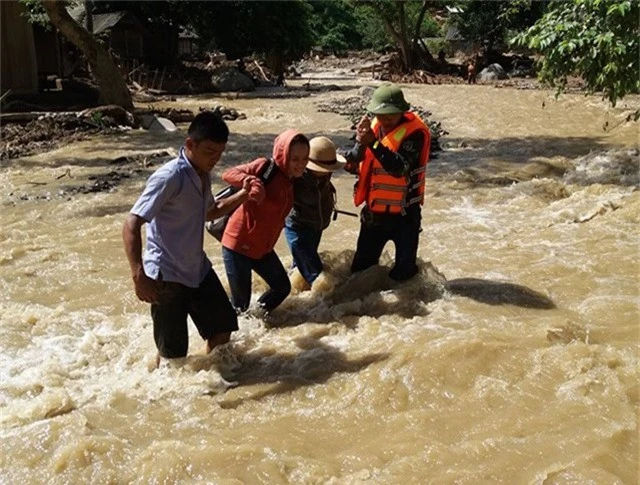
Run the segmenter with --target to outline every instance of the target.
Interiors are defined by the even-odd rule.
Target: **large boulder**
[[[503,79],[507,79],[508,75],[504,69],[500,64],[495,63],[491,64],[482,70],[479,75],[479,81],[491,81]]]
[[[122,107],[117,105],[104,105],[86,109],[78,114],[78,118],[90,121],[102,126],[112,126],[116,125],[123,126],[135,126],[135,120],[133,115]]]
[[[212,73],[211,80],[212,88],[220,92],[226,92],[230,91],[237,92],[246,92],[255,90],[255,86],[250,77],[240,72],[234,67],[223,66],[215,69]]]

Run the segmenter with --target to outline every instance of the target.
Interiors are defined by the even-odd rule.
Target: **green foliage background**
[[[574,0],[569,2],[563,1],[553,1],[549,10],[539,22],[515,39],[515,43],[525,45],[543,54],[543,58],[539,61],[539,79],[559,88],[559,93],[566,86],[568,76],[579,76],[585,81],[587,88],[590,92],[600,91],[614,105],[623,95],[640,92],[640,3],[636,0]]]
[[[542,55],[539,65],[539,78],[563,90],[569,76],[581,76],[590,92],[600,92],[614,104],[624,95],[640,92],[640,0],[563,0],[543,1],[521,0],[488,1],[432,0],[420,29],[420,37],[442,36],[442,27],[435,17],[448,6],[458,7],[459,12],[449,16],[467,39],[491,45],[499,45],[513,37],[512,46],[526,47]],[[314,45],[338,54],[349,49],[369,48],[374,49],[397,48],[396,43],[385,27],[384,16],[397,24],[398,0],[368,0],[210,1],[134,1],[94,0],[94,12],[122,10],[130,10],[145,23],[177,27],[189,27],[199,35],[202,48],[220,48],[231,58],[254,54],[279,55],[285,62],[299,58]],[[423,1],[408,0],[403,3],[407,28],[413,29]],[[41,0],[20,0],[28,7],[30,21],[47,24]],[[69,5],[81,4],[83,0],[72,0]]]

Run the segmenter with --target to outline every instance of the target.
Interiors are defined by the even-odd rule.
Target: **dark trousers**
[[[159,281],[160,289],[159,302],[151,305],[151,312],[154,330],[154,339],[160,355],[166,358],[186,357],[188,349],[188,336],[187,315],[191,317],[202,338],[207,340],[215,334],[230,332],[238,330],[237,316],[220,281],[214,271],[210,270],[198,288],[191,288],[179,283]]]
[[[293,267],[297,267],[301,274],[308,283],[312,284],[322,271],[323,265],[318,253],[318,249],[323,231],[312,228],[296,228],[285,226],[285,236],[293,258]]]
[[[405,215],[380,214],[372,213],[366,206],[361,213],[361,225],[354,257],[351,268],[351,272],[358,272],[377,264],[385,245],[389,241],[393,241],[395,248],[395,263],[389,275],[394,280],[403,281],[413,277],[418,271],[416,261],[421,223],[421,214],[420,207],[416,205],[408,208]]]
[[[253,259],[227,248],[223,246],[223,259],[230,287],[232,304],[238,312],[246,311],[250,304],[251,292],[251,270],[255,271],[269,285],[269,289],[258,298],[259,305],[267,311],[273,310],[288,296],[291,290],[291,285],[287,273],[277,255],[273,250],[260,259]]]

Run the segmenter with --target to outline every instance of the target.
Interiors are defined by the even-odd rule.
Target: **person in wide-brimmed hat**
[[[430,130],[416,114],[412,113],[402,91],[396,84],[384,83],[374,91],[367,109],[374,119],[364,114],[356,128],[356,144],[346,156],[348,162],[345,168],[350,172],[359,175],[354,197],[355,206],[365,204],[361,214],[361,225],[351,271],[358,272],[377,264],[386,243],[393,240],[395,247],[395,263],[389,274],[392,279],[402,281],[412,277],[419,271],[416,262],[421,224],[421,207],[424,197],[426,166],[429,159],[430,143]]]
[[[344,167],[346,162],[345,158],[337,154],[335,145],[328,137],[320,136],[310,140],[309,161],[303,176],[294,181],[294,203],[285,225],[285,236],[293,257],[293,266],[296,267],[308,285],[312,285],[324,268],[318,253],[318,249],[323,232],[331,222],[332,214],[335,208],[335,188],[331,182],[331,173]]]

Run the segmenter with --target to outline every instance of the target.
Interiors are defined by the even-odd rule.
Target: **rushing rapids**
[[[359,229],[355,218],[340,216],[327,230],[320,247],[328,270],[309,292],[294,291],[267,325],[251,315],[243,317],[230,347],[202,356],[203,344],[191,326],[190,355],[184,361],[151,371],[155,353],[148,307],[135,298],[120,237],[122,222],[149,174],[181,144],[185,130],[162,135],[135,131],[98,137],[50,152],[2,163],[0,234],[0,352],[2,356],[0,387],[1,482],[18,483],[637,483],[638,336],[640,317],[638,233],[640,205],[637,125],[623,123],[606,133],[601,125],[624,119],[623,109],[611,110],[597,99],[568,94],[556,102],[550,92],[440,85],[406,87],[406,99],[429,110],[450,134],[440,140],[445,149],[429,164],[418,277],[400,286],[388,280],[389,254],[379,265],[351,278],[348,269]],[[237,99],[232,104],[248,118],[230,122],[232,137],[217,174],[226,167],[268,152],[274,136],[288,126],[332,137],[342,148],[350,145],[350,121],[334,113],[316,111],[315,101],[355,95],[360,81],[344,80],[345,90],[303,98]],[[340,209],[351,210],[352,177],[346,173],[335,176]],[[127,173],[105,191],[72,190],[112,171]],[[209,237],[204,246],[225,282],[219,244]],[[202,105],[206,97],[177,99],[176,107]],[[276,248],[286,265],[292,260],[283,241]],[[128,166],[107,163],[128,156]]]

